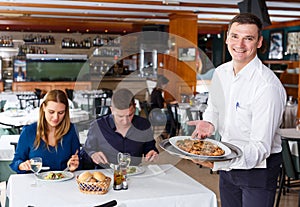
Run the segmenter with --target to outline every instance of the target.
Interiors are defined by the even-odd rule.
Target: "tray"
[[[166,151],[170,154],[184,159],[188,159],[192,160],[193,159],[207,161],[218,162],[225,161],[240,157],[242,154],[242,152],[237,146],[224,142],[221,143],[225,145],[231,150],[231,153],[226,156],[220,157],[213,157],[215,156],[207,157],[203,157],[195,155],[190,155],[182,152],[174,147],[169,141],[170,140],[163,140],[159,145],[162,149]]]

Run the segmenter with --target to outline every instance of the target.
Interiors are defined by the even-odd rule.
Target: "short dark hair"
[[[228,28],[228,32],[229,31],[233,23],[244,24],[253,24],[257,26],[258,30],[258,37],[262,36],[261,35],[262,27],[263,25],[261,21],[256,15],[249,13],[241,13],[237,15],[229,22]]]
[[[123,89],[119,89],[113,93],[112,100],[112,106],[120,110],[127,109],[131,107],[129,106],[135,106],[134,96],[132,92],[129,90],[125,88],[121,88]]]

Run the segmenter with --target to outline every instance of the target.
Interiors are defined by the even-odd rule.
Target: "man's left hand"
[[[212,169],[214,165],[214,163],[212,162],[205,161],[201,161],[193,159],[192,162],[196,163],[194,164],[199,164],[205,167]]]
[[[158,157],[158,153],[156,151],[152,150],[148,152],[145,157],[145,161],[153,161],[157,159]]]

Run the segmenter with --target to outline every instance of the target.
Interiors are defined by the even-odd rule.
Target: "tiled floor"
[[[161,151],[160,154],[159,163],[170,163],[174,165],[176,165],[176,167],[180,169],[211,190],[215,193],[218,199],[219,207],[221,207],[218,187],[219,183],[219,175],[216,173],[210,174],[210,170],[207,168],[202,167],[202,168],[188,160],[186,160],[180,159],[170,155],[166,152]],[[282,195],[279,207],[294,207],[298,206],[298,192],[295,190],[291,190],[290,192],[285,195]]]

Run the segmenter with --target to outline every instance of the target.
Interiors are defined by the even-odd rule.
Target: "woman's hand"
[[[68,159],[67,166],[69,166],[69,170],[72,171],[74,171],[78,168],[79,164],[78,150],[77,150],[74,155],[73,154],[69,160]]]
[[[195,120],[197,121],[190,121],[186,123],[189,125],[195,125],[196,127],[196,128],[192,134],[191,137],[194,138],[203,138],[210,137],[214,131],[214,127],[210,122],[199,120]]]
[[[18,170],[27,171],[31,170],[31,167],[30,160],[28,160],[20,164],[18,168],[20,169]]]

